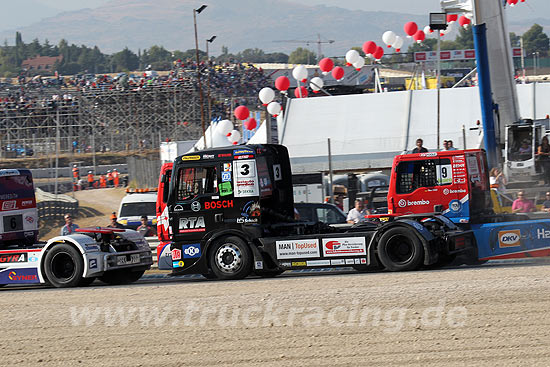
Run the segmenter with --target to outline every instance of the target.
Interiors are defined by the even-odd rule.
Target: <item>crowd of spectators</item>
[[[29,78],[22,76],[16,79],[4,80],[0,86],[0,113],[32,113],[32,110],[57,106],[78,106],[79,95],[85,93],[98,93],[112,91],[138,91],[149,88],[177,86],[187,86],[191,88],[197,88],[196,78],[197,62],[179,60],[174,62],[172,70],[160,73],[152,70],[137,73],[103,74],[99,75],[91,74],[82,74],[70,76],[35,77]],[[235,103],[235,98],[244,98],[249,101],[251,97],[256,97],[260,89],[270,84],[269,79],[261,68],[257,68],[250,64],[220,64],[201,62],[199,66],[203,85],[210,82],[210,91],[212,110],[215,117],[227,118],[231,112],[231,98]]]

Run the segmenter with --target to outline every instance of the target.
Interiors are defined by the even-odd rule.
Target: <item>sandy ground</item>
[[[75,192],[75,198],[79,200],[79,213],[73,221],[81,227],[100,226],[107,226],[110,222],[109,216],[113,211],[118,212],[119,205],[122,198],[126,195],[125,188],[106,188],[102,189],[86,190]],[[40,240],[46,240],[59,235],[64,222],[60,221],[54,228],[40,232]]]
[[[215,281],[180,279],[165,281],[144,281],[130,286],[110,287],[98,285],[77,289],[2,289],[0,301],[1,313],[0,365],[109,366],[206,366],[210,365],[233,366],[319,366],[402,365],[425,366],[454,365],[505,365],[550,366],[550,320],[547,315],[550,304],[550,264],[529,265],[485,265],[480,267],[418,272],[314,275],[292,274],[273,279],[249,279],[241,281]]]

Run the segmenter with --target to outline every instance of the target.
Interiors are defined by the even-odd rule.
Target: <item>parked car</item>
[[[299,220],[318,222],[318,221],[323,222],[329,224],[341,224],[346,223],[346,219],[347,217],[341,209],[334,205],[329,203],[295,203],[294,206],[298,212],[300,216]]]

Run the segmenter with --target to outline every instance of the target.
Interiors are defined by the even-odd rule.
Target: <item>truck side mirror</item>
[[[167,176],[165,175],[163,175],[161,179],[161,180],[163,183],[162,201],[165,203],[167,202],[169,194],[169,180]]]

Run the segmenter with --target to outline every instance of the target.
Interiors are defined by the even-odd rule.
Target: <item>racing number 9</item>
[[[441,177],[443,178],[447,178],[447,167],[442,167],[441,170]]]

